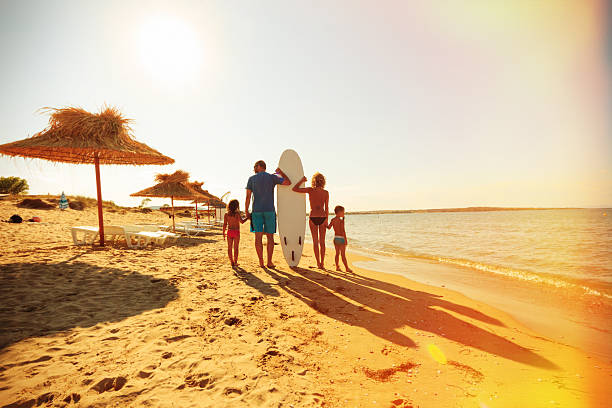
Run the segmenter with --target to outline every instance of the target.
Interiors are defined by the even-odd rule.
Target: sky
[[[349,210],[408,209],[477,206],[563,207],[568,206],[612,206],[611,43],[610,12],[605,1],[460,0],[438,1],[274,1],[246,2],[210,1],[0,1],[0,144],[23,139],[45,128],[49,118],[37,111],[43,107],[77,106],[96,112],[105,104],[118,107],[126,117],[133,119],[134,138],[177,160],[172,166],[102,166],[102,196],[123,205],[137,205],[142,200],[128,195],[154,184],[153,175],[183,169],[212,193],[244,200],[244,188],[256,160],[263,159],[273,171],[283,150],[293,148],[300,154],[307,177],[318,171],[326,175],[331,207],[341,203]],[[0,175],[26,177],[32,193],[95,196],[94,166],[61,164],[38,160],[0,156]],[[169,200],[154,200],[159,206]]]

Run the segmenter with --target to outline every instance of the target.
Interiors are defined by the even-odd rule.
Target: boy
[[[336,252],[335,257],[336,271],[341,271],[339,264],[339,256],[341,256],[347,272],[353,272],[348,266],[348,263],[346,257],[346,246],[348,242],[346,235],[344,223],[344,215],[345,209],[341,206],[336,206],[334,210],[335,216],[330,222],[327,227],[329,229],[334,228],[334,244]]]

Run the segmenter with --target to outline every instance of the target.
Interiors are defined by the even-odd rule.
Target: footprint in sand
[[[68,403],[75,402],[73,403],[77,403],[79,402],[81,398],[80,394],[76,393],[71,393],[63,399],[64,402]]]
[[[117,391],[121,389],[127,383],[127,379],[124,377],[118,376],[120,377],[109,378],[105,378],[94,385],[91,389],[101,394],[101,393],[109,391]]]
[[[148,365],[148,366],[138,372],[137,376],[140,378],[148,378],[152,376],[153,375],[153,371],[159,366],[156,365]]]
[[[391,402],[390,408],[413,408],[413,406],[408,400],[401,398],[397,399],[396,399]]]
[[[229,388],[225,388],[225,389],[223,392],[225,396],[241,395],[242,394],[242,390],[241,389],[228,387]]]
[[[45,404],[51,403],[57,395],[51,392],[42,394],[35,399],[23,400],[14,402],[10,404],[3,406],[3,408],[28,408]]]
[[[149,378],[152,374],[152,372],[140,371],[139,372],[137,375],[139,378]]]
[[[242,320],[240,318],[236,317],[230,317],[225,319],[224,323],[229,326],[236,326],[241,324],[242,322]]]
[[[215,382],[214,378],[210,377],[208,373],[202,373],[198,374],[192,374],[187,376],[183,385],[179,386],[179,389],[183,389],[185,385],[191,387],[197,387],[206,389],[210,389],[214,388],[214,382]]]

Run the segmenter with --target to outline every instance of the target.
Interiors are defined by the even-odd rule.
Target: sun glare
[[[177,18],[166,16],[157,16],[145,21],[139,31],[139,48],[141,59],[146,69],[155,81],[160,81],[173,84],[188,82],[194,80],[202,65],[202,48],[196,32],[188,23]]]

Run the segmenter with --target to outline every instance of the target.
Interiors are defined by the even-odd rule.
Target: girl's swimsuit
[[[345,245],[346,243],[346,241],[344,237],[340,236],[335,236],[334,239],[334,243],[338,245]]]
[[[240,236],[240,231],[238,230],[229,229],[227,232],[227,237],[232,239],[239,238]]]
[[[309,217],[310,219],[310,221],[312,221],[314,225],[318,226],[324,223],[327,219],[327,217]]]

